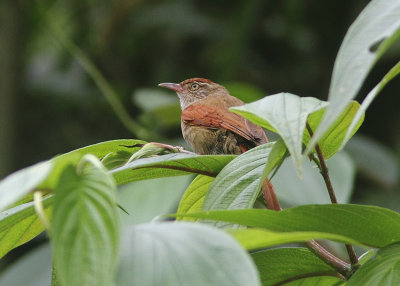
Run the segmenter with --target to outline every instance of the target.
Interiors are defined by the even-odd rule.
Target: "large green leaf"
[[[379,250],[375,256],[367,261],[364,265],[362,265],[350,279],[346,285],[351,286],[366,286],[385,285],[389,286],[394,285],[400,285],[400,244],[398,243],[391,245],[387,246]]]
[[[278,95],[269,96],[257,102],[238,107],[232,108],[232,111],[239,113],[255,123],[280,134],[299,169],[302,158],[302,143],[307,144],[310,139],[310,133],[304,129],[307,121],[314,132],[320,123],[325,112],[328,103],[312,98],[303,98],[290,94],[276,94]],[[325,159],[328,159],[341,149],[347,131],[360,106],[357,102],[352,101],[320,139],[319,144]],[[364,118],[362,115],[358,120],[356,125],[353,130],[352,136],[361,125]]]
[[[400,240],[400,214],[388,209],[373,206],[351,205],[342,205],[335,204],[331,205],[311,205],[295,207],[278,212],[270,210],[260,210],[256,209],[238,210],[211,211],[194,214],[186,214],[182,216],[202,219],[215,220],[255,227],[264,228],[271,231],[282,232],[304,231],[317,232],[322,232],[341,235],[357,241],[361,244],[376,247],[382,247]]]
[[[75,164],[80,160],[82,156],[89,153],[101,158],[113,152],[123,151],[132,153],[138,150],[138,146],[134,148],[126,147],[145,142],[140,140],[122,139],[120,140],[108,141],[84,147],[58,156],[50,160],[38,163],[32,166],[20,170],[8,176],[0,182],[0,211],[8,207],[17,202],[35,189],[39,188],[40,189],[51,190],[56,186],[60,175],[64,168],[69,164]]]
[[[182,153],[175,153],[148,158],[138,159],[119,168],[114,169],[110,171],[116,180],[117,184],[122,184],[134,181],[163,177],[186,175],[191,173],[207,175],[214,177],[219,173],[226,164],[236,157],[235,155],[201,155]]]
[[[305,248],[279,248],[275,249],[265,250],[253,253],[251,255],[259,271],[263,286],[282,284],[282,283],[300,278],[311,276],[333,276],[337,275],[336,271],[331,267],[318,258],[309,250]]]
[[[328,159],[341,149],[345,142],[345,136],[354,118],[360,107],[359,102],[352,101],[345,109],[320,139],[318,143],[321,149],[323,155],[325,159]],[[324,108],[310,115],[307,121],[314,133],[321,121],[324,114],[325,114],[326,108]],[[361,125],[364,119],[364,113],[362,113],[360,117],[357,121],[352,131],[352,132],[346,140],[347,141],[358,129]],[[309,131],[304,133],[303,143],[307,145],[310,139]]]
[[[256,268],[249,256],[232,237],[223,232],[205,225],[182,222],[166,222],[139,225],[129,229],[124,233],[122,245],[124,250],[121,254],[122,259],[117,277],[117,285],[142,285],[153,286],[204,285],[241,285],[261,285]]]
[[[106,141],[74,150],[70,152],[57,156],[52,159],[55,165],[51,173],[46,180],[41,186],[42,188],[51,189],[55,188],[58,182],[59,177],[62,172],[67,165],[72,164],[77,164],[82,157],[86,154],[90,154],[94,155],[100,159],[102,159],[108,155],[119,151],[123,151],[133,153],[139,150],[141,147],[129,147],[138,144],[142,144],[146,142],[140,140],[126,139],[120,139],[118,140]]]
[[[282,137],[295,163],[297,169],[301,174],[302,146],[302,141],[307,119],[310,114],[325,107],[327,103],[311,97],[301,97],[288,93],[281,93],[269,96],[252,103],[237,107],[231,108],[230,110],[245,117],[254,123],[277,133]]]
[[[220,209],[235,209],[252,208],[257,197],[260,191],[261,180],[265,166],[274,143],[268,143],[252,149],[248,151],[233,160],[226,166],[222,170],[211,184],[203,205],[203,210]]]
[[[42,232],[44,228],[36,213],[32,202],[21,205],[0,213],[0,258],[16,247],[32,239]],[[43,205],[46,215],[50,216],[51,209],[51,205],[53,201],[51,196],[43,201]]]
[[[53,218],[51,222],[51,239],[53,247],[54,260],[57,277],[62,285],[111,285],[118,261],[119,237],[119,227],[118,216],[115,198],[115,184],[113,179],[99,163],[83,167],[84,161],[80,161],[78,171],[71,165],[66,167],[62,173],[57,187],[55,191]],[[93,158],[91,161],[97,162]]]
[[[321,276],[317,277],[309,277],[296,280],[283,284],[286,286],[338,286],[343,285],[346,283],[344,281],[340,279],[335,277],[325,276]]]
[[[193,181],[187,189],[180,202],[177,212],[180,213],[187,213],[200,212],[203,206],[204,200],[211,183],[215,180],[215,178],[207,176],[202,175],[198,175]],[[188,218],[182,220],[193,220]]]
[[[106,141],[99,143],[83,147],[61,155],[54,158],[57,159],[61,159],[70,156],[74,154],[79,154],[81,158],[84,154],[92,154],[101,159],[108,154],[114,152],[123,150],[124,151],[131,151],[132,154],[141,148],[139,147],[132,147],[138,144],[142,144],[146,143],[145,141],[132,139],[120,139],[116,140]]]
[[[191,175],[176,177],[162,178],[132,182],[118,187],[118,200],[120,204],[129,214],[121,212],[122,222],[125,224],[136,224],[148,222],[159,216],[176,211],[176,208],[183,193],[193,178]]]
[[[54,164],[50,161],[44,161],[31,166],[20,170],[10,175],[3,179],[0,183],[0,212],[18,201],[31,192],[39,185],[43,182],[53,169]]]
[[[273,182],[276,189],[277,195],[283,207],[290,207],[298,205],[311,204],[327,204],[331,202],[324,181],[315,165],[308,162],[303,162],[303,179],[297,178],[296,171],[292,163],[286,160],[282,165],[274,177]],[[330,177],[337,199],[339,203],[349,203],[352,192],[355,175],[355,169],[353,161],[346,153],[342,151],[333,156],[327,163],[330,173]]]
[[[348,31],[339,50],[335,63],[329,93],[329,99],[330,105],[321,123],[308,147],[308,151],[312,150],[314,145],[336,120],[350,102],[355,98],[361,87],[364,80],[372,67],[376,62],[400,34],[400,1],[396,0],[373,0],[366,7],[351,26]]]

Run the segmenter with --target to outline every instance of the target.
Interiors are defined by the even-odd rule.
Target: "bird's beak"
[[[159,84],[158,85],[158,86],[167,88],[172,90],[176,92],[182,92],[183,90],[182,86],[180,84],[174,83],[161,83]]]

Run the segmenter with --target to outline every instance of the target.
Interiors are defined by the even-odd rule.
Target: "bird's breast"
[[[182,121],[181,125],[182,129],[182,133],[185,140],[192,148],[195,153],[203,155],[214,154],[240,154],[244,151],[240,147],[237,136],[233,133],[225,129],[221,128],[208,128],[201,126],[194,126],[186,123]]]

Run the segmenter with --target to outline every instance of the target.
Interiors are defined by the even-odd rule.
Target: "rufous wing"
[[[181,117],[182,121],[188,124],[196,126],[203,126],[212,129],[223,128],[229,130],[247,140],[253,142],[256,146],[268,142],[266,135],[262,128],[250,122],[243,117],[237,114],[231,112],[227,109],[216,106],[212,106],[199,104],[194,104],[183,110]]]

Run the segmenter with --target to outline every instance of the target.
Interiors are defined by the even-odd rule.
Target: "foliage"
[[[341,285],[400,285],[400,277],[395,271],[400,263],[400,214],[386,208],[367,205],[348,204],[354,172],[354,168],[348,156],[339,152],[362,124],[366,107],[388,81],[398,73],[398,68],[393,68],[367,99],[363,109],[353,99],[372,66],[400,33],[400,3],[396,1],[373,0],[364,10],[350,28],[336,59],[328,102],[314,98],[285,93],[271,95],[232,110],[265,128],[279,135],[281,139],[257,147],[239,156],[227,155],[197,155],[171,145],[137,140],[117,140],[104,142],[79,149],[15,172],[0,182],[0,257],[4,256],[18,246],[34,238],[46,228],[49,236],[54,257],[52,285],[75,285],[235,285]],[[165,190],[170,183],[162,183],[165,178],[197,174],[181,198],[177,213],[158,219],[162,221],[138,224],[121,223],[124,207],[123,193],[118,197],[117,186],[127,189],[139,181],[144,181],[140,193],[150,192],[145,180],[163,178],[153,185],[156,195],[151,202],[157,207],[166,204],[171,195]],[[296,175],[307,178],[289,187],[283,200],[290,207],[281,211],[267,210],[268,201],[262,194],[266,180],[273,182],[289,168],[284,160],[290,160],[293,172],[282,180],[297,180]],[[59,39],[84,66],[102,91],[107,94],[115,109],[123,108],[115,99],[111,88],[98,70],[63,33],[55,29]],[[309,201],[296,200],[294,194],[300,191],[302,196],[311,196],[306,187],[311,188],[319,194],[325,192],[320,185],[306,183],[317,180],[309,175],[310,165],[319,170],[328,190],[340,188],[339,194],[345,204],[329,204],[317,195]],[[335,253],[330,253],[316,241],[322,239],[346,244],[350,263]],[[339,161],[337,171],[347,168],[346,185],[327,171],[324,160]],[[364,259],[358,259],[352,245],[360,246],[360,251],[367,253]],[[292,243],[306,243],[309,248],[294,247]],[[180,198],[179,182],[173,184]],[[164,221],[171,216],[183,221]],[[369,248],[378,248],[377,252],[370,255]],[[279,180],[275,187],[279,198]]]

